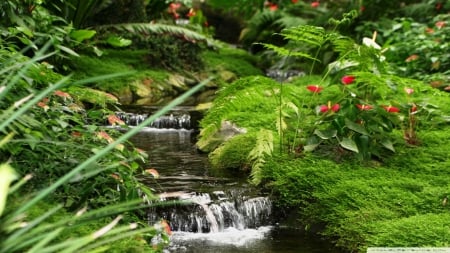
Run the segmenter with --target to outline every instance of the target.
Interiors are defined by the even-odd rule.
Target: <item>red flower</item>
[[[355,77],[350,75],[345,75],[347,76],[343,76],[341,79],[341,81],[344,85],[348,85],[351,84],[355,81]]]
[[[405,60],[405,62],[409,62],[417,60],[419,57],[418,55],[414,54],[410,56]]]
[[[276,11],[278,9],[278,5],[276,4],[270,4],[269,6],[269,10],[272,11]]]
[[[383,106],[383,107],[387,112],[392,113],[396,113],[400,111],[400,109],[389,105],[390,106]]]
[[[315,8],[319,7],[320,4],[319,1],[316,1],[311,3],[311,7]]]
[[[330,100],[327,105],[321,105],[320,108],[320,112],[324,113],[330,111],[336,112],[339,111],[340,107],[340,105],[338,104],[331,105],[331,104]]]
[[[299,1],[297,0],[291,0],[292,3],[295,4]]]
[[[188,17],[192,17],[196,15],[196,13],[194,9],[192,8],[191,8],[188,13],[188,14],[185,15]]]
[[[417,111],[417,105],[414,103],[413,103],[411,108],[410,111],[412,113],[418,112]]]
[[[446,22],[444,21],[439,21],[435,23],[435,26],[439,29],[443,28],[446,24]]]
[[[363,111],[368,110],[370,110],[374,108],[370,105],[358,104],[356,104],[356,107],[361,110]]]
[[[323,88],[317,85],[310,85],[306,87],[308,88],[307,89],[312,92],[315,93],[320,93],[323,89]]]

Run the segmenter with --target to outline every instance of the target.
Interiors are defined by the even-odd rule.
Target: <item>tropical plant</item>
[[[107,225],[86,235],[80,235],[76,238],[66,237],[65,233],[69,233],[73,228],[99,218],[106,217],[145,208],[142,197],[151,198],[152,192],[137,181],[135,175],[138,170],[138,164],[132,164],[136,158],[132,152],[140,153],[137,158],[143,158],[142,153],[131,148],[131,152],[125,152],[131,147],[124,145],[126,140],[205,85],[206,81],[201,83],[154,114],[137,127],[130,130],[114,139],[100,126],[93,125],[85,115],[95,115],[87,111],[83,110],[69,94],[60,90],[70,80],[64,77],[52,84],[43,85],[43,76],[47,75],[46,65],[37,63],[45,58],[41,50],[31,59],[3,49],[0,55],[6,60],[0,72],[3,78],[0,88],[0,99],[2,108],[0,130],[0,150],[1,154],[0,169],[0,252],[97,252],[106,250],[109,243],[126,237],[143,235],[149,240],[154,237],[162,237],[162,242],[167,242],[167,236],[162,232],[168,229],[166,223],[159,224],[155,227],[149,227],[136,224],[116,226],[123,216],[119,215]],[[41,212],[35,217],[28,217],[29,211],[43,201],[62,203],[47,211]],[[77,212],[62,219],[48,222],[62,207],[72,207]],[[112,125],[122,123],[113,114],[107,118]],[[77,82],[80,84],[108,78],[105,76]],[[106,202],[100,199],[92,199],[99,197],[95,192],[105,194]],[[61,193],[67,194],[66,199],[60,197]],[[35,85],[34,79],[41,79],[36,83],[44,86]],[[162,250],[159,246],[155,244],[155,250]],[[93,207],[100,207],[94,210],[88,210]],[[79,199],[84,196],[90,200]],[[98,189],[91,189],[90,184]],[[13,183],[20,177],[21,181]]]

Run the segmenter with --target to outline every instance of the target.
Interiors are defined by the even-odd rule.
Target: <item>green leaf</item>
[[[307,153],[308,152],[314,151],[320,144],[320,140],[317,137],[313,136],[309,137],[305,146],[304,145],[304,149]]]
[[[1,164],[0,167],[0,217],[2,213],[6,204],[6,201],[8,193],[9,185],[19,177],[12,167],[8,164]]]
[[[390,142],[392,141],[388,139],[385,139],[381,140],[380,144],[385,148],[392,151],[393,152],[395,152],[395,149],[392,142]]]
[[[358,133],[365,135],[369,135],[369,134],[365,128],[363,126],[356,123],[352,121],[347,118],[345,118],[345,123],[346,127]]]
[[[92,38],[96,33],[97,32],[93,30],[81,29],[79,30],[75,30],[71,32],[69,36],[73,39],[77,41],[77,42],[81,42],[88,39]]]
[[[320,130],[316,129],[313,133],[322,139],[326,140],[329,139],[336,137],[337,133],[337,130],[333,129],[325,130]]]
[[[356,143],[351,139],[346,137],[345,137],[342,139],[343,140],[339,142],[340,146],[344,148],[354,152],[359,153],[359,150]]]
[[[78,55],[76,52],[69,48],[61,45],[57,45],[57,49],[58,48],[63,51],[73,56],[79,57],[79,53]]]
[[[33,38],[33,33],[29,28],[20,26],[15,28],[18,30],[16,31],[19,31],[26,35],[27,36],[31,38],[32,36]]]
[[[107,38],[106,42],[110,45],[116,47],[124,47],[128,46],[132,44],[132,41],[127,39],[122,38],[122,37],[115,36],[111,36]]]

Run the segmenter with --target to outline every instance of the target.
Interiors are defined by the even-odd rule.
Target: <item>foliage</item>
[[[152,197],[151,190],[139,182],[135,176],[141,172],[139,161],[145,159],[145,153],[133,148],[131,144],[124,145],[127,139],[191,95],[205,85],[205,81],[173,101],[139,125],[122,135],[110,128],[106,130],[105,123],[126,127],[118,118],[105,108],[98,110],[85,110],[72,94],[60,90],[69,78],[62,77],[53,84],[47,82],[45,65],[36,62],[43,59],[41,50],[32,60],[17,53],[2,49],[1,56],[6,60],[0,72],[3,78],[0,94],[2,110],[0,128],[1,146],[0,174],[3,181],[0,196],[1,252],[22,252],[26,250],[33,252],[78,252],[105,251],[109,243],[129,236],[144,236],[149,240],[156,236],[162,236],[163,242],[167,240],[164,223],[151,227],[147,226],[137,229],[140,225],[134,224],[115,227],[124,216],[119,215],[107,225],[86,235],[79,235],[75,238],[64,237],[72,231],[72,226],[84,225],[93,220],[143,208],[142,196]],[[27,214],[34,206],[44,200],[62,203],[31,218]],[[70,211],[79,211],[72,215],[67,215],[52,222],[46,221],[63,207]],[[73,85],[80,85],[116,76],[117,74],[73,82]],[[26,175],[20,181],[13,183],[19,175]],[[155,252],[162,249],[155,245]],[[87,211],[87,207],[96,209]],[[8,194],[8,202],[4,204]],[[110,96],[109,101],[115,101]],[[56,75],[47,75],[52,78]]]
[[[58,16],[62,18],[72,24],[75,28],[80,29],[86,27],[88,19],[99,13],[102,10],[106,8],[113,2],[109,0],[71,0],[67,1],[59,0],[58,1],[44,2],[44,6],[50,10],[53,14]]]
[[[399,155],[387,158],[384,164],[374,163],[364,165],[347,160],[339,163],[314,155],[307,155],[298,159],[284,156],[268,158],[263,168],[263,182],[270,187],[277,198],[277,205],[285,210],[291,207],[301,209],[298,217],[308,230],[320,228],[320,233],[335,241],[336,245],[350,251],[364,252],[366,248],[372,246],[395,247],[448,247],[450,243],[446,228],[449,207],[445,200],[449,194],[449,184],[444,175],[447,173],[448,161],[443,147],[447,146],[448,129],[427,131],[422,133],[426,146],[411,148],[403,146],[398,148]]]
[[[175,70],[185,69],[188,70],[199,70],[203,65],[199,56],[204,43],[208,45],[213,45],[214,43],[211,39],[201,34],[182,27],[172,25],[145,23],[138,23],[134,24],[127,24],[97,27],[97,31],[108,34],[112,32],[122,37],[133,41],[133,48],[141,50],[147,49],[147,61],[150,66]]]
[[[226,47],[228,46],[223,46],[216,50],[203,50],[201,54],[202,61],[204,62],[204,66],[207,71],[218,72],[222,70],[230,71],[236,74],[237,77],[242,77],[254,75],[261,75],[263,74],[262,70],[258,68],[258,58],[249,54],[241,49]]]
[[[400,19],[393,23],[390,29],[384,30],[383,36],[387,39],[386,44],[389,48],[386,53],[386,57],[391,63],[395,72],[402,76],[412,77],[413,78],[426,81],[431,85],[442,89],[446,87],[449,79],[449,74],[447,70],[449,66],[449,55],[447,50],[450,46],[447,39],[450,35],[450,27],[444,24],[450,23],[450,15],[438,15],[428,24],[417,23],[410,19]]]
[[[426,89],[422,83],[413,80],[391,75],[380,47],[369,38],[363,39],[363,45],[358,45],[349,38],[333,32],[326,32],[316,27],[303,26],[296,28],[291,28],[280,34],[286,38],[303,45],[309,45],[310,49],[305,53],[292,50],[272,45],[264,45],[285,57],[299,57],[308,59],[314,62],[319,60],[313,54],[307,53],[316,49],[318,53],[325,43],[330,43],[338,54],[338,59],[329,66],[321,83],[305,87],[311,91],[312,101],[318,104],[306,104],[311,110],[311,114],[315,112],[318,117],[311,125],[300,125],[298,131],[304,134],[300,138],[300,142],[306,151],[314,150],[322,144],[331,145],[337,144],[342,148],[352,151],[362,159],[369,160],[374,156],[382,158],[382,148],[394,151],[393,140],[390,134],[395,128],[404,128],[406,141],[411,144],[419,144],[415,132],[415,123],[418,116],[417,105],[420,101],[411,99],[409,95],[418,90],[434,93],[430,89]],[[330,87],[335,85],[341,86],[339,93],[333,93],[335,97],[328,97],[328,101],[319,98]],[[304,104],[290,104],[292,108],[303,108]],[[281,98],[280,105],[291,103]],[[431,108],[424,106],[422,112],[427,111]],[[406,97],[399,95],[401,91],[405,91]],[[397,113],[404,114],[398,117]],[[300,112],[296,111],[297,117]]]
[[[68,56],[78,56],[74,49],[87,49],[99,53],[97,48],[93,45],[83,43],[90,39],[95,35],[95,31],[83,29],[75,29],[72,25],[62,18],[52,14],[45,7],[41,1],[20,1],[12,0],[12,1],[2,1],[0,28],[1,27],[3,31],[0,36],[4,40],[3,45],[9,45],[17,51],[24,50],[28,55],[32,55],[43,48],[50,47],[53,52],[56,56],[52,59],[46,59],[56,61]]]

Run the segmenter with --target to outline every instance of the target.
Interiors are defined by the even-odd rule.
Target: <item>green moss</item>
[[[228,70],[234,73],[239,77],[254,75],[262,75],[264,74],[262,70],[256,67],[257,63],[257,58],[249,54],[243,50],[224,46],[216,51],[208,50],[203,51],[201,55],[206,69],[212,71]]]
[[[449,139],[448,131],[421,132],[423,140],[428,144],[413,148],[404,146],[397,149],[398,155],[394,156],[382,163],[367,164],[348,160],[340,163],[310,155],[297,159],[286,157],[275,158],[264,166],[265,181],[270,185],[278,198],[280,206],[297,208],[301,210],[298,218],[305,225],[327,224],[322,234],[336,239],[335,244],[352,251],[364,250],[369,246],[450,246],[450,239],[448,232],[448,213],[450,206],[441,204],[444,198],[450,196],[450,182],[448,178],[449,168],[447,151],[450,145],[445,141]]]
[[[241,134],[233,137],[209,154],[210,161],[212,166],[217,169],[235,169],[248,170],[248,155],[251,150],[255,144],[256,140],[256,134]],[[240,149],[236,149],[237,146]]]

